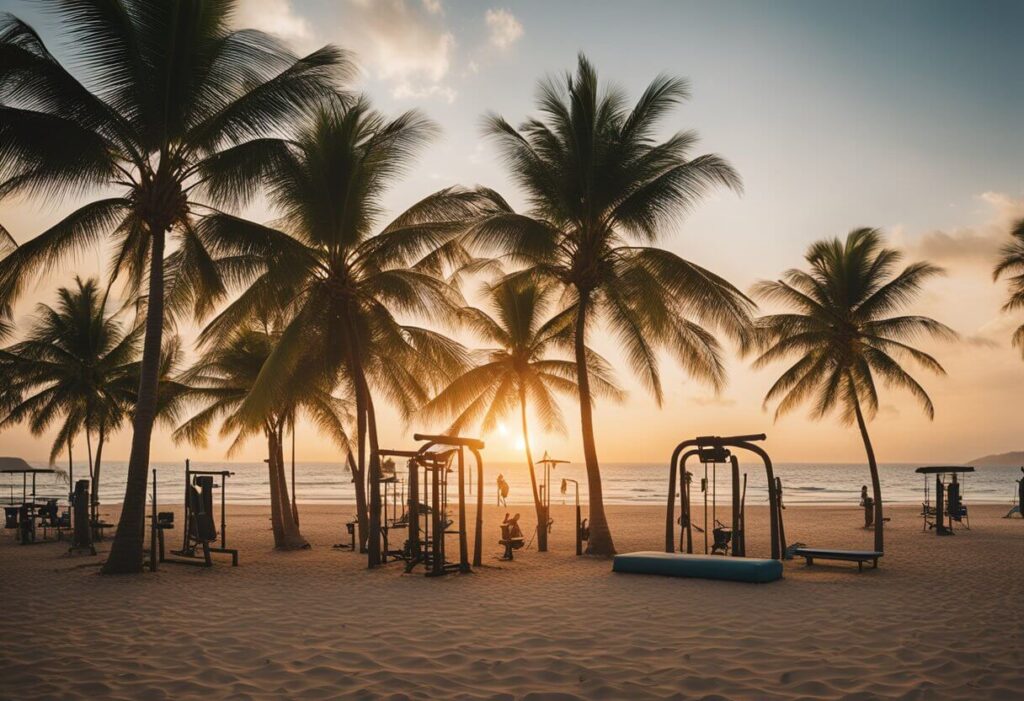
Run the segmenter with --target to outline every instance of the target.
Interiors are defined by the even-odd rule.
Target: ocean
[[[782,479],[785,504],[858,504],[862,485],[870,483],[866,464],[837,464],[781,463],[774,466],[775,474]],[[668,476],[667,463],[606,463],[601,466],[605,502],[611,504],[660,504],[665,502]],[[299,503],[354,504],[352,479],[343,463],[299,462],[296,466],[296,490]],[[229,470],[235,473],[228,481],[227,502],[241,504],[269,504],[269,490],[266,465],[261,462],[193,462],[193,469]],[[1015,480],[1021,477],[1019,465],[983,466],[964,478],[963,492],[965,503],[1012,503],[1016,488]],[[879,469],[885,503],[919,503],[923,498],[924,478],[913,471],[920,464],[882,464]],[[502,474],[510,486],[508,504],[532,504],[530,481],[525,463],[485,463],[484,476],[485,496],[489,504],[495,501],[497,475]],[[161,504],[174,504],[183,498],[184,462],[155,462]],[[109,504],[121,501],[128,467],[125,461],[104,462],[100,496],[101,503]],[[559,464],[552,472],[552,503],[573,503],[572,487],[565,498],[560,493],[561,478],[578,479],[581,497],[586,504],[587,486],[583,463]],[[746,504],[767,504],[767,486],[763,468],[751,460],[739,468],[748,475]],[[68,487],[60,476],[39,475],[37,483],[38,496],[66,496]],[[20,500],[22,487],[20,476],[0,475],[0,501]],[[718,466],[716,496],[719,504],[728,505],[732,492],[729,466]],[[704,498],[699,491],[704,467],[692,462],[688,467],[694,474],[692,499],[696,503]],[[74,473],[77,480],[89,474],[85,463],[75,463]],[[404,476],[405,464],[399,463],[397,473]],[[46,467],[45,463],[32,463],[37,467]],[[709,486],[713,474],[709,467]]]

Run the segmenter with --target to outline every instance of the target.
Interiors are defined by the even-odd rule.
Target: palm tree
[[[84,431],[91,482],[93,519],[98,508],[103,448],[110,436],[120,428],[135,406],[139,382],[139,354],[142,330],[139,325],[127,327],[119,320],[119,313],[107,313],[106,296],[100,293],[96,279],[83,280],[75,277],[75,288],[59,288],[56,308],[40,303],[35,321],[26,339],[0,352],[0,365],[9,379],[0,391],[0,429],[27,420],[34,435],[42,435],[56,421],[63,419],[51,449],[50,463],[66,449],[70,453],[74,438]],[[179,387],[167,377],[174,371],[178,356],[178,341],[173,337],[166,342],[160,368],[161,400],[156,413],[160,420],[173,423],[178,409]],[[93,434],[96,438],[95,451],[92,444]]]
[[[0,260],[0,305],[12,303],[34,276],[70,254],[110,237],[115,249],[113,274],[122,273],[132,288],[140,288],[148,276],[145,335],[126,491],[117,532],[104,573],[141,572],[146,487],[151,433],[156,414],[159,367],[165,312],[186,304],[202,313],[223,293],[216,267],[193,229],[208,211],[199,198],[214,206],[224,182],[248,181],[253,157],[263,151],[265,137],[332,94],[335,82],[350,66],[344,54],[329,46],[300,59],[268,36],[252,30],[232,31],[229,26],[235,3],[228,0],[81,0],[56,4],[54,10],[73,41],[67,46],[77,71],[74,75],[57,61],[31,26],[8,14],[0,22],[0,197],[44,195],[52,200],[113,189],[116,194],[89,202]],[[174,265],[164,262],[168,235],[179,244]],[[165,305],[164,284],[171,281],[174,292]]]
[[[883,509],[877,462],[866,424],[878,409],[877,374],[887,386],[909,390],[931,420],[935,409],[925,389],[899,364],[906,359],[938,375],[946,373],[935,358],[909,344],[921,336],[947,340],[957,338],[954,330],[924,315],[896,315],[917,296],[924,282],[944,271],[926,262],[913,263],[898,271],[896,267],[903,255],[895,249],[885,248],[879,230],[863,228],[851,231],[844,241],[838,238],[812,243],[805,257],[811,270],[788,270],[779,281],[763,281],[755,287],[755,294],[768,301],[780,303],[794,311],[760,317],[756,328],[759,353],[754,365],[759,368],[786,358],[798,359],[772,386],[765,397],[765,405],[777,400],[776,418],[811,400],[814,418],[820,419],[837,409],[844,424],[856,422],[865,447],[873,486],[875,534],[874,549],[883,552]]]
[[[289,495],[284,466],[284,435],[286,426],[294,424],[298,412],[303,411],[313,417],[321,429],[330,434],[344,449],[348,449],[348,439],[343,427],[347,417],[343,402],[335,397],[311,376],[291,385],[290,391],[279,395],[275,404],[257,421],[250,421],[241,410],[280,337],[265,329],[246,327],[238,330],[223,342],[205,353],[181,378],[185,399],[201,406],[200,410],[175,430],[173,439],[205,447],[211,426],[219,420],[221,437],[235,435],[227,454],[232,455],[249,437],[262,432],[267,442],[267,459],[271,501],[271,515],[275,548],[287,550],[305,548],[310,546],[300,532]]]
[[[1003,274],[1010,275],[1010,295],[1002,310],[1007,312],[1024,308],[1024,219],[1017,221],[1011,232],[1012,240],[1004,245],[1001,251],[1001,257],[994,270],[994,279],[998,280]],[[1021,349],[1024,355],[1024,323],[1016,329],[1013,338],[1013,345]]]
[[[9,303],[0,302],[0,341],[6,339],[13,331],[13,325],[12,321],[13,311]],[[3,226],[0,226],[0,261],[17,248],[17,242]]]
[[[478,352],[479,362],[450,384],[423,408],[425,417],[456,415],[449,431],[457,434],[479,421],[484,432],[493,430],[499,420],[518,406],[525,452],[537,517],[537,539],[539,552],[546,552],[548,515],[539,492],[530,443],[527,408],[532,405],[543,430],[564,432],[565,428],[555,394],[577,395],[576,366],[574,361],[548,357],[552,350],[572,350],[572,318],[564,313],[547,319],[545,314],[551,307],[553,286],[507,283],[495,285],[485,285],[483,294],[493,314],[470,306],[463,311],[463,319],[490,347]],[[623,393],[614,384],[609,366],[600,356],[587,349],[594,393],[621,400]]]
[[[317,111],[294,140],[280,140],[258,169],[268,189],[270,202],[283,216],[271,225],[261,226],[226,215],[212,215],[197,227],[198,235],[224,257],[256,255],[266,263],[242,294],[209,324],[201,339],[207,345],[238,327],[271,313],[283,313],[289,320],[241,411],[258,418],[299,369],[316,363],[319,374],[348,382],[355,396],[358,458],[354,476],[361,537],[367,538],[369,567],[380,564],[379,511],[379,466],[375,394],[383,396],[407,418],[466,365],[466,353],[459,344],[427,328],[400,322],[396,314],[439,321],[455,314],[465,301],[441,274],[453,266],[471,263],[455,239],[474,210],[477,194],[447,189],[426,197],[382,229],[377,229],[386,187],[408,167],[414,154],[434,132],[433,125],[414,110],[389,120],[371,109],[366,100],[344,101]],[[239,183],[236,195],[244,200],[251,192],[252,183]],[[367,508],[366,482],[371,490]]]
[[[615,549],[603,507],[601,480],[592,417],[592,383],[586,351],[587,331],[603,321],[622,349],[630,365],[660,405],[662,396],[657,354],[660,347],[669,350],[690,374],[719,389],[726,379],[720,344],[706,325],[741,339],[748,327],[752,303],[727,281],[671,252],[651,246],[715,185],[740,190],[740,178],[726,161],[715,155],[688,156],[697,139],[693,132],[680,132],[660,142],[656,135],[661,118],[690,95],[686,81],[664,76],[655,79],[631,109],[623,93],[613,88],[600,89],[595,68],[581,54],[576,75],[540,82],[538,106],[544,118],[530,119],[517,130],[496,114],[487,117],[486,132],[495,140],[514,178],[525,191],[530,207],[528,214],[517,214],[494,194],[491,213],[480,220],[468,238],[469,244],[502,252],[507,259],[526,268],[518,275],[559,283],[567,294],[574,321],[574,348],[578,374],[580,416],[590,499],[591,535],[587,553],[610,556]]]

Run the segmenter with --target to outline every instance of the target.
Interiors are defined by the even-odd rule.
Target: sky
[[[302,53],[329,42],[353,51],[361,70],[352,88],[364,92],[387,114],[418,108],[438,123],[443,134],[424,153],[416,168],[385,197],[391,215],[431,192],[451,184],[494,186],[518,209],[523,199],[481,131],[482,115],[494,111],[516,125],[533,114],[537,80],[573,69],[579,51],[595,62],[600,75],[635,98],[659,72],[688,78],[693,98],[664,121],[664,135],[693,128],[702,136],[694,155],[715,152],[730,161],[743,177],[744,193],[715,192],[664,239],[663,246],[720,274],[744,290],[800,264],[809,243],[863,226],[877,227],[912,260],[926,259],[947,269],[946,276],[929,284],[913,311],[935,317],[961,333],[960,343],[923,343],[948,369],[945,378],[916,373],[934,400],[937,416],[930,422],[905,393],[886,391],[870,431],[882,462],[960,462],[988,453],[1024,449],[1021,427],[1023,360],[1008,338],[1024,319],[1000,313],[1006,285],[992,282],[991,267],[1014,219],[1024,216],[1024,117],[1024,4],[1017,2],[542,2],[427,0],[244,0],[235,23],[276,33]],[[769,450],[778,461],[863,462],[863,448],[857,431],[832,419],[813,421],[802,411],[774,421],[761,399],[784,365],[754,372],[729,344],[729,384],[718,396],[663,358],[664,404],[660,407],[629,375],[612,340],[599,327],[590,342],[616,365],[629,397],[623,404],[599,404],[595,418],[599,455],[610,462],[667,460],[675,443],[694,435],[766,432]],[[42,231],[76,203],[2,201],[0,221],[21,242]],[[75,273],[98,273],[105,258],[98,250],[41,279],[15,309],[21,324]],[[571,460],[582,460],[576,406],[563,401],[568,435],[535,435],[532,446]],[[213,442],[205,449],[174,445],[167,430],[158,429],[153,442],[153,460],[222,459],[227,442]],[[32,23],[59,57],[69,56],[58,27],[32,3],[0,0],[0,7]],[[43,460],[52,436],[34,438],[22,427],[0,434],[0,452]],[[519,460],[522,442],[512,416],[505,428],[486,437],[490,460]],[[393,412],[382,411],[381,445],[406,448],[421,423],[404,424]],[[341,460],[335,448],[307,427],[299,430],[298,460]],[[106,450],[110,459],[127,459],[130,435],[124,430]],[[262,443],[254,440],[233,459],[260,460]],[[258,209],[248,215],[267,220],[273,213]]]

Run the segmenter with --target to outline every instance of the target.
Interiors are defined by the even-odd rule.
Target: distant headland
[[[967,463],[975,466],[996,465],[1024,465],[1024,451],[1012,451],[1004,453],[988,455],[983,457],[976,458]]]

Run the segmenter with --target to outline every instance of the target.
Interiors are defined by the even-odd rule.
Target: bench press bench
[[[875,551],[839,550],[801,547],[793,550],[793,555],[805,558],[808,566],[812,565],[815,559],[857,562],[859,571],[861,571],[865,562],[872,562],[873,568],[877,568],[879,559],[883,556],[883,552]]]

